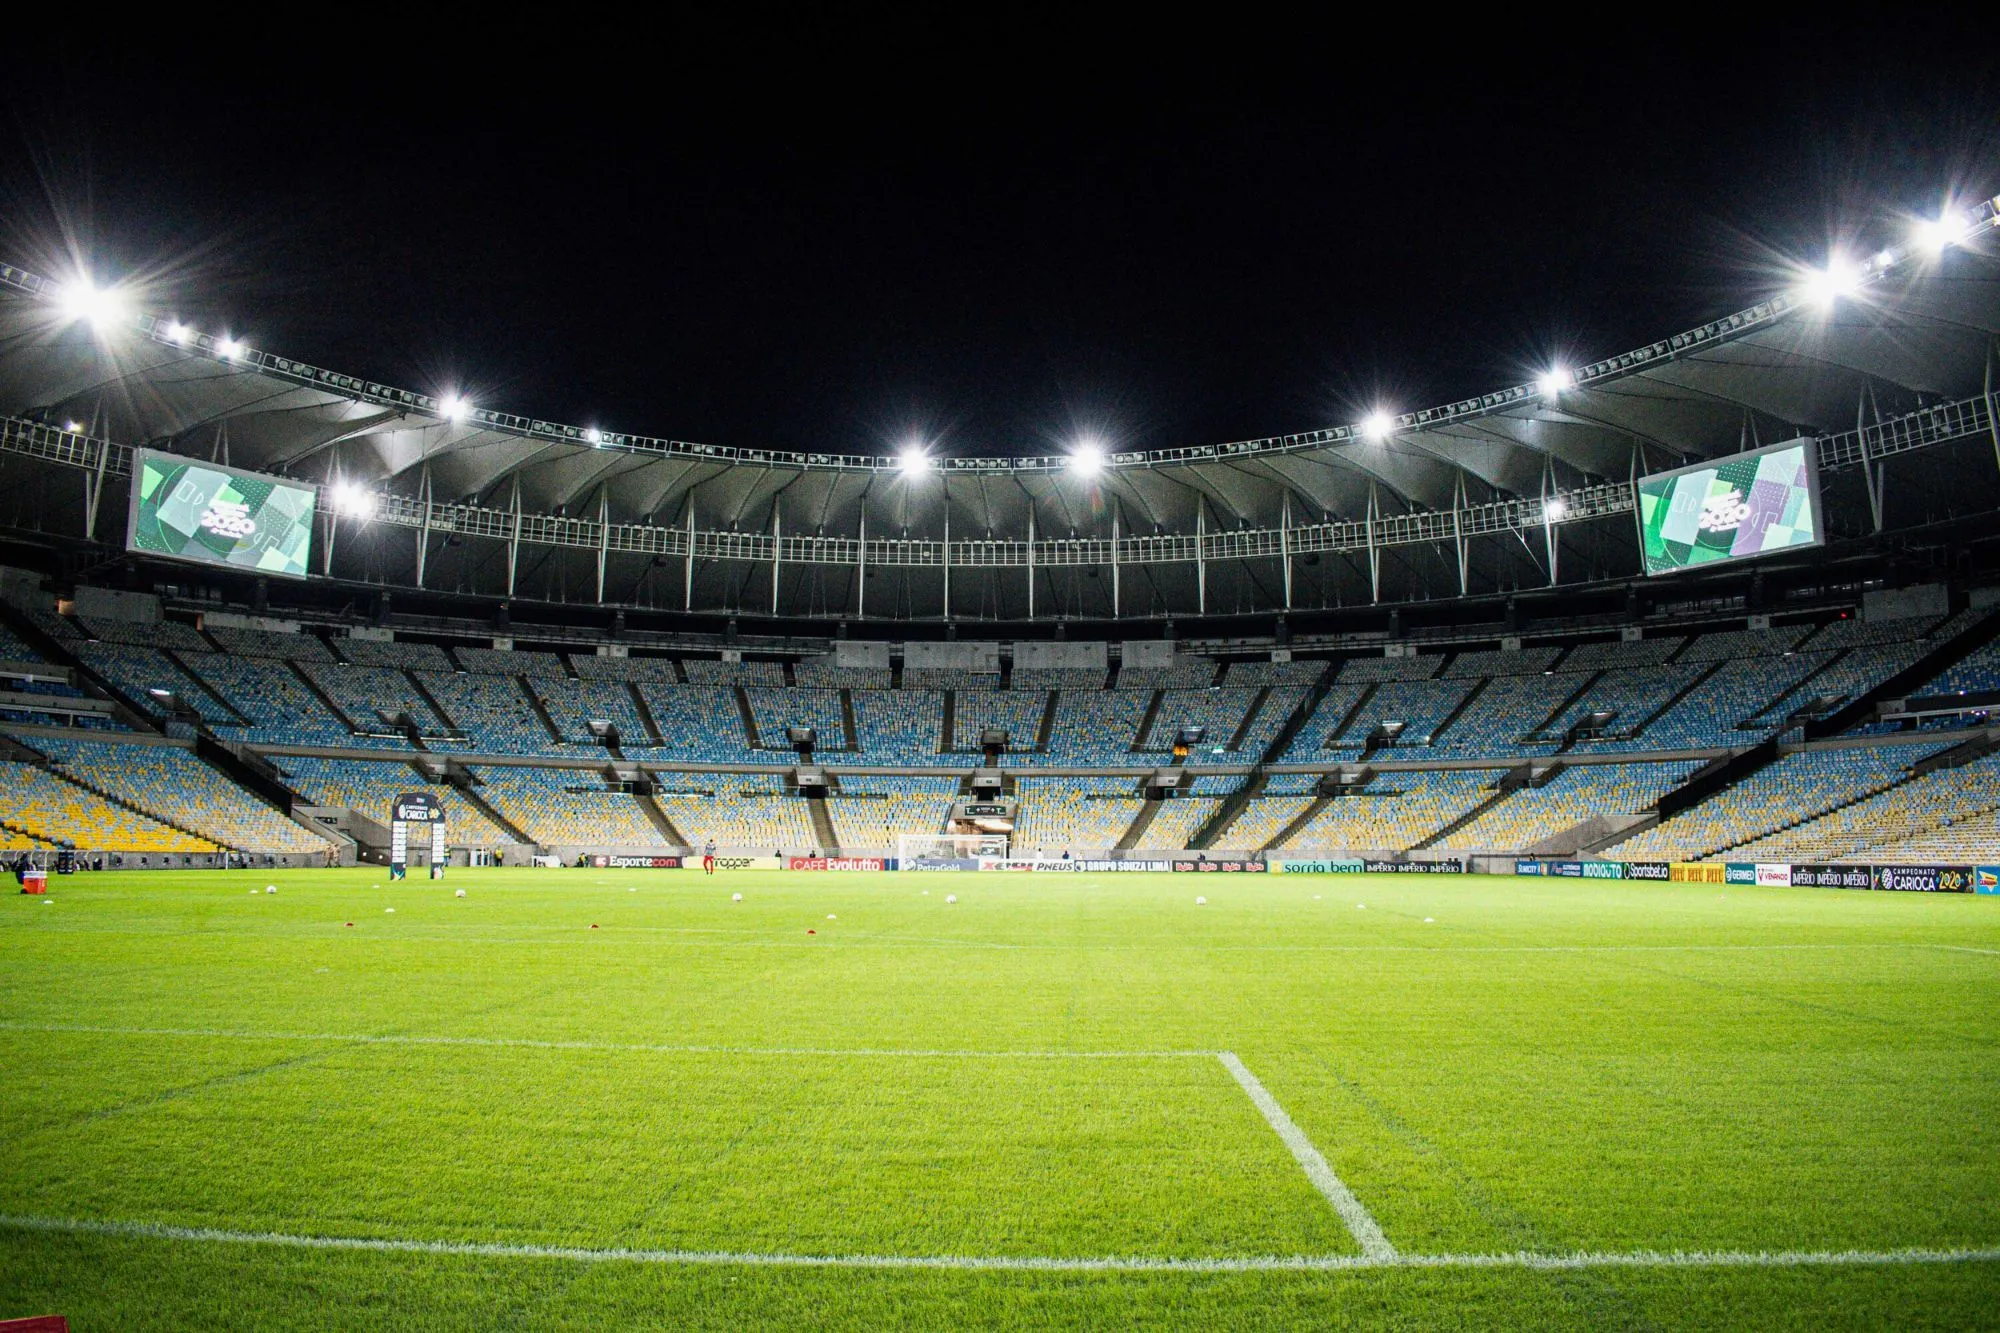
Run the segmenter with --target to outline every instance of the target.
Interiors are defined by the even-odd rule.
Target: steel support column
[[[1196,555],[1197,571],[1198,614],[1206,615],[1206,548],[1205,499],[1197,493]]]
[[[596,601],[600,605],[604,602],[609,540],[608,503],[608,493],[605,487],[599,486],[599,536],[596,565]]]
[[[510,495],[511,532],[508,543],[507,596],[511,599],[515,594],[518,569],[518,555],[523,518],[520,497],[520,481],[518,473],[513,479]]]
[[[415,570],[417,588],[423,588],[426,576],[428,544],[431,530],[432,514],[432,484],[430,463],[427,459],[422,466],[420,476],[420,493],[423,510],[417,538]]]

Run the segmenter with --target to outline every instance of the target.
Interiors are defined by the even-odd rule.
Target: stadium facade
[[[1649,346],[1461,402],[1297,435],[1151,452],[988,457],[854,456],[715,447],[549,423],[326,371],[18,268],[0,268],[0,509],[8,570],[0,617],[0,734],[15,792],[0,819],[9,846],[168,861],[389,855],[389,809],[406,787],[434,793],[457,855],[674,858],[713,842],[731,856],[889,859],[905,836],[1003,829],[1014,852],[1163,864],[1324,864],[1724,865],[1969,867],[2000,859],[1990,707],[2000,703],[1992,516],[2000,508],[1995,203],[1959,217],[1941,245],[1898,245]],[[1654,580],[1641,573],[1646,544],[1716,558]],[[1689,468],[1685,503],[1645,479]]]

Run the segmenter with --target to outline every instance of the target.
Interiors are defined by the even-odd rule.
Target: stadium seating
[[[1587,673],[1557,672],[1530,676],[1508,676],[1489,679],[1454,721],[1433,742],[1434,751],[1447,753],[1454,758],[1496,758],[1537,756],[1553,752],[1554,742],[1528,742],[1524,738],[1538,728],[1570,696],[1591,679]]]
[[[1366,745],[1373,729],[1381,722],[1393,719],[1406,725],[1395,743],[1398,749],[1431,745],[1439,726],[1463,702],[1474,687],[1472,681],[1444,679],[1419,679],[1383,681],[1351,714],[1346,725],[1333,740],[1331,748],[1359,750]]]
[[[1214,816],[1222,803],[1221,798],[1181,794],[1164,801],[1139,840],[1139,846],[1146,849],[1176,851],[1187,849],[1190,841]]]
[[[549,733],[517,679],[503,676],[447,672],[419,671],[412,674],[449,717],[451,723],[465,733],[465,741],[441,747],[475,753],[531,755],[569,753]]]
[[[540,769],[495,764],[475,768],[481,797],[540,845],[601,845],[625,847],[668,847],[674,845],[645,814],[638,797],[606,787],[600,773],[586,769]]]
[[[1233,820],[1223,829],[1215,840],[1216,847],[1240,851],[1255,851],[1263,848],[1311,805],[1315,798],[1309,791],[1275,795],[1261,794],[1249,799]]]
[[[442,734],[451,724],[438,717],[403,671],[384,667],[305,663],[299,667],[309,677],[356,727],[367,732],[388,730],[378,711],[407,712],[421,732]]]
[[[933,766],[946,762],[939,757],[944,748],[942,698],[940,691],[904,689],[898,690],[854,690],[851,694],[862,760],[874,764],[898,764]]]
[[[1023,763],[1033,759],[1048,767],[1097,766],[1134,763],[1132,748],[1152,695],[1144,690],[1119,689],[1090,691],[1066,690],[1057,695],[1057,710],[1047,750],[1042,756],[1022,756]]]
[[[206,632],[229,654],[250,657],[305,661],[333,662],[334,658],[324,640],[315,635],[304,633],[280,633],[254,629],[229,627],[211,627]]]
[[[1976,649],[1917,689],[1911,691],[1912,696],[1925,697],[1948,696],[2000,691],[2000,641],[1994,641]]]
[[[1331,761],[1335,756],[1330,753],[1332,738],[1367,692],[1369,686],[1365,684],[1336,684],[1329,689],[1308,718],[1301,725],[1282,760],[1286,763],[1310,763]]]
[[[1115,680],[1116,689],[1127,690],[1204,688],[1216,682],[1218,664],[1215,659],[1203,656],[1184,655],[1177,657],[1172,665],[1165,667],[1149,667],[1127,666],[1121,668]]]
[[[578,652],[570,654],[569,660],[580,678],[670,684],[679,682],[681,678],[673,659],[663,657],[613,656]]]
[[[1463,652],[1454,656],[1441,675],[1451,679],[1538,674],[1551,669],[1564,650],[1559,647],[1532,647],[1510,652],[1493,650]]]
[[[2000,833],[1994,813],[2000,806],[2000,754],[1957,767],[1937,769],[1810,820],[1743,845],[1737,850],[1745,859],[1816,862],[1850,859],[1867,860],[1882,852],[1884,860],[1925,859],[1967,860],[1983,858]],[[1913,856],[1908,849],[1920,845],[1922,852]]]
[[[956,695],[954,701],[954,749],[975,755],[980,752],[980,734],[983,727],[994,726],[1006,729],[1009,735],[1008,751],[1019,752],[1033,751],[1048,704],[1048,691],[1022,688],[1018,684],[1008,691],[986,690],[965,691]]]
[[[1021,806],[1013,841],[1016,849],[1038,849],[1048,853],[1097,851],[1113,849],[1128,830],[1144,803],[1136,794],[1136,779],[1115,777],[1020,778],[1016,783]]]
[[[891,688],[893,673],[889,667],[869,668],[843,668],[836,665],[834,655],[828,654],[803,659],[794,665],[794,682],[801,686],[822,688],[885,689]]]
[[[452,652],[466,671],[482,674],[515,675],[560,678],[568,675],[562,656],[556,653],[508,649],[457,647]]]
[[[446,815],[447,845],[495,848],[518,841],[452,786],[427,782],[404,763],[339,760],[299,756],[281,756],[275,761],[290,785],[309,804],[354,810],[379,823],[387,823],[394,798],[405,793],[422,790],[438,801]]]
[[[1570,765],[1541,786],[1518,788],[1469,823],[1436,843],[1444,850],[1519,852],[1529,850],[1539,843],[1595,817],[1635,814],[1653,805],[1666,792],[1679,785],[1698,765],[1693,762]]]
[[[945,777],[871,775],[842,777],[838,792],[829,795],[826,805],[841,851],[869,850],[895,854],[900,834],[936,833],[943,829],[959,784],[957,779]]]
[[[1759,741],[1777,725],[1773,720],[1760,727],[1741,726],[1771,708],[1775,701],[1830,659],[1831,653],[1795,653],[1779,656],[1750,657],[1722,662],[1715,671],[1633,740],[1602,744],[1597,748],[1661,750],[1737,746]]]
[[[761,744],[768,749],[792,754],[793,748],[787,736],[788,727],[811,727],[816,733],[816,748],[832,752],[846,748],[846,731],[840,693],[833,689],[753,686],[744,688]]]
[[[1808,628],[1802,624],[1761,630],[1749,629],[1706,633],[1698,637],[1677,657],[1679,662],[1731,661],[1737,659],[1780,656],[1795,651]]]
[[[443,648],[433,644],[401,641],[385,641],[348,637],[334,642],[342,659],[357,666],[448,672],[459,670],[459,664],[451,660]]]
[[[157,853],[213,853],[222,849],[207,838],[173,827],[111,801],[96,793],[33,765],[0,760],[0,825],[19,835],[45,844],[89,851]]]
[[[1332,799],[1284,843],[1284,850],[1319,854],[1376,851],[1407,851],[1491,797],[1501,769],[1388,771],[1378,773],[1362,788]]]
[[[1442,656],[1433,654],[1413,657],[1365,657],[1349,659],[1342,664],[1335,680],[1341,683],[1361,683],[1428,679],[1436,675],[1446,659]]]
[[[1183,729],[1203,728],[1206,739],[1190,750],[1190,764],[1232,763],[1225,749],[1242,725],[1249,708],[1257,701],[1258,690],[1251,688],[1215,687],[1198,690],[1165,690],[1145,745],[1146,752],[1168,753]]]
[[[167,709],[149,693],[155,689],[170,691],[178,701],[212,724],[237,724],[236,716],[196,681],[162,653],[154,648],[106,642],[87,642],[72,646],[81,661],[91,670],[145,710],[155,715],[164,715]],[[189,653],[190,660],[202,656]]]
[[[33,650],[22,640],[4,625],[0,625],[0,660],[27,663],[43,661],[41,655]]]
[[[1724,852],[1866,796],[1901,779],[1910,765],[1936,747],[1920,745],[1808,750],[1791,753],[1693,807],[1683,811],[1605,852],[1627,860],[1701,859]]]
[[[1018,690],[1038,689],[1042,690],[1059,689],[1094,690],[1104,688],[1109,674],[1106,668],[1017,668],[1011,674],[1011,688]]]
[[[102,618],[89,618],[78,616],[77,620],[93,638],[102,642],[144,647],[164,647],[180,652],[208,653],[215,650],[213,645],[191,626],[179,621],[166,620],[148,623]]]
[[[1940,623],[1940,617],[1925,615],[1913,617],[1884,620],[1841,619],[1833,621],[1805,640],[1800,646],[1812,650],[1831,650],[1871,645],[1902,644],[1929,635]]]
[[[349,727],[329,710],[286,661],[265,657],[242,657],[229,652],[187,657],[191,669],[250,724],[246,727],[218,725],[215,730],[229,738],[267,744],[346,746],[357,744]]]
[[[1774,701],[1755,721],[1776,726],[1790,712],[1810,700],[1824,696],[1840,702],[1865,693],[1912,664],[1930,649],[1922,642],[1891,642],[1852,648],[1801,682],[1791,694]]]
[[[806,800],[787,793],[779,774],[711,774],[698,778],[708,789],[694,794],[687,790],[697,779],[680,774],[672,785],[676,790],[658,795],[658,803],[690,846],[698,848],[712,841],[719,847],[757,855],[804,853],[819,847]]]
[[[1678,693],[1689,688],[1707,668],[1699,664],[1669,664],[1631,667],[1605,671],[1546,725],[1546,733],[1557,736],[1584,722],[1593,711],[1609,711],[1614,715],[1607,732],[1612,738],[1634,734]]]
[[[542,676],[530,678],[528,684],[540,700],[569,745],[594,747],[600,744],[588,727],[592,720],[608,721],[617,727],[621,751],[627,753],[651,751],[655,745],[626,683],[620,681],[586,680]]]
[[[1571,649],[1563,661],[1564,671],[1609,670],[1653,666],[1666,662],[1683,646],[1685,640],[1678,636],[1633,640],[1603,641],[1580,644]]]
[[[959,668],[905,668],[902,678],[902,687],[907,689],[997,690],[1002,679],[998,671],[982,672]]]
[[[638,687],[666,745],[655,757],[678,762],[709,763],[771,763],[796,762],[793,753],[752,748],[734,688],[721,685],[665,685],[646,683]],[[861,711],[857,696],[857,718]]]
[[[749,685],[782,686],[785,682],[783,663],[773,661],[752,661],[732,662],[688,657],[681,662],[686,681],[696,684],[723,685],[743,684]]]
[[[1251,716],[1248,727],[1241,732],[1236,751],[1215,757],[1210,746],[1210,762],[1218,764],[1252,762],[1260,762],[1281,731],[1302,706],[1309,693],[1309,687],[1298,685],[1282,685],[1271,687],[1262,704]]]
[[[1298,660],[1289,662],[1231,662],[1225,670],[1222,686],[1233,688],[1253,688],[1271,685],[1298,685],[1310,687],[1326,676],[1330,663],[1318,660]]]
[[[46,737],[36,746],[48,756],[60,775],[140,809],[161,822],[181,826],[214,843],[237,850],[279,853],[325,853],[330,844],[235,784],[188,749],[172,746],[110,743]]]

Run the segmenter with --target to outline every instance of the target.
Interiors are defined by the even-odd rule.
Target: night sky
[[[175,27],[116,47],[58,41],[15,53],[0,136],[0,257],[57,274],[80,252],[102,277],[147,279],[152,307],[321,365],[549,419],[723,444],[874,452],[920,434],[947,453],[1046,452],[1088,430],[1116,449],[1203,443],[1354,421],[1376,404],[1408,410],[1528,379],[1553,356],[1581,363],[1745,305],[1777,283],[1786,261],[1823,259],[1830,241],[1883,242],[1895,216],[2000,190],[2000,92],[1989,25],[1966,6],[1962,17],[1883,10],[1815,30],[1604,17],[1622,35],[1579,43],[1552,14],[1451,44],[1442,10],[1406,30],[1212,32],[1135,18],[1124,28],[1026,28],[993,14],[872,31],[767,16],[766,27],[420,32],[356,22],[262,38],[250,19],[196,36]]]

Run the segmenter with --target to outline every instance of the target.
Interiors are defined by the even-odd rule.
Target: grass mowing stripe
[[[1223,1051],[1216,1057],[1242,1088],[1291,1153],[1316,1188],[1330,1202],[1368,1258],[1379,1260],[1395,1259],[1397,1253],[1370,1212],[1336,1175],[1321,1153],[1262,1084],[1233,1052]]]
[[[0,1229],[47,1234],[89,1235],[195,1243],[264,1246],[312,1250],[405,1253],[488,1258],[550,1259],[584,1263],[624,1263],[648,1265],[1053,1272],[1175,1272],[1208,1273],[1410,1269],[1519,1269],[1549,1271],[1625,1268],[1651,1269],[1863,1267],[2000,1263],[2000,1248],[1813,1251],[1671,1251],[1457,1254],[1408,1254],[1182,1259],[1121,1256],[1082,1258],[1019,1256],[826,1255],[688,1250],[600,1248],[245,1232],[164,1224],[0,1215]]]
[[[429,1046],[451,1046],[633,1053],[813,1057],[1043,1059],[1134,1059],[1213,1058],[1215,1051],[1182,1049],[1101,1051],[856,1048],[773,1047],[719,1045],[622,1043],[580,1040],[259,1031],[187,1028],[154,1028],[0,1021],[0,1031],[108,1035]]]

